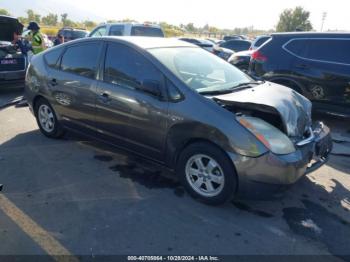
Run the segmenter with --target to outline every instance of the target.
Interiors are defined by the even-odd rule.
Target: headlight
[[[245,116],[243,117],[238,117],[238,121],[252,133],[254,134],[256,138],[260,141],[272,152],[276,154],[288,154],[294,152],[295,148],[293,144],[289,138],[283,133],[280,130],[259,118]]]

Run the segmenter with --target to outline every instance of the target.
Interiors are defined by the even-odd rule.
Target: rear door
[[[68,127],[80,130],[85,132],[94,133],[95,109],[95,100],[97,84],[96,75],[102,48],[102,41],[90,41],[88,42],[82,42],[69,46],[65,49],[58,65],[51,67],[48,79],[48,85],[52,93],[51,97],[53,97],[55,110],[61,117],[64,124]]]
[[[168,102],[162,99],[163,89],[163,76],[159,70],[142,54],[130,47],[119,43],[109,42],[106,48],[105,60],[103,70],[103,75],[98,87],[98,98],[96,102],[97,110],[96,125],[99,134],[102,138],[115,144],[157,160],[163,160],[164,156],[163,152],[167,123],[167,118]],[[161,94],[157,95],[151,92],[149,88],[145,87],[151,83]]]
[[[329,104],[333,104],[350,107],[350,38],[346,39],[328,38],[316,38],[312,39],[299,40],[304,50],[299,54],[299,58],[294,65],[302,75],[308,77],[307,85],[306,87],[310,94],[312,100],[319,102],[324,102]]]

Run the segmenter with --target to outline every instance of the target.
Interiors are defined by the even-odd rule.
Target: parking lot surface
[[[94,256],[99,255],[118,255],[186,254],[197,255],[207,254],[216,255],[330,255],[318,259],[350,260],[350,160],[346,152],[350,147],[350,143],[346,141],[350,134],[343,120],[329,120],[338,140],[336,149],[346,153],[331,156],[330,161],[320,169],[302,179],[279,198],[268,200],[240,200],[217,207],[208,206],[194,200],[186,193],[173,175],[159,166],[136,157],[68,132],[62,140],[48,139],[40,133],[34,118],[27,107],[10,106],[0,110],[0,183],[4,184],[4,189],[0,196],[0,255],[15,255],[65,254]]]

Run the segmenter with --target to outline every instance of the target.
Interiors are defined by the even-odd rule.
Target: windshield
[[[176,48],[161,48],[149,49],[149,52],[153,55],[171,71],[192,89],[200,93],[219,92],[231,90],[243,84],[253,82],[251,78],[235,67],[218,57],[200,48],[190,47],[178,47]]]

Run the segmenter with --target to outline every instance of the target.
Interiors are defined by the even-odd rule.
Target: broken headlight
[[[272,152],[276,154],[288,154],[294,152],[295,148],[291,140],[283,133],[278,129],[270,124],[259,118],[247,116],[243,116],[237,118],[241,125],[242,125],[250,131],[260,141]]]

